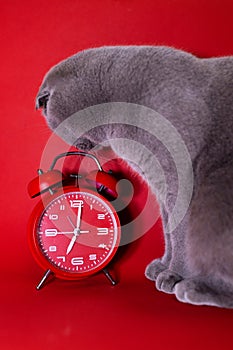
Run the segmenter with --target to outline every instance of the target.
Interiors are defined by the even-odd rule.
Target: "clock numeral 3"
[[[97,235],[107,235],[108,233],[108,228],[97,228]]]

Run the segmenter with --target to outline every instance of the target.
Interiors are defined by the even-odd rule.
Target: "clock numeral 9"
[[[55,237],[57,234],[57,229],[53,228],[54,229],[46,229],[45,231],[45,235],[48,237]]]

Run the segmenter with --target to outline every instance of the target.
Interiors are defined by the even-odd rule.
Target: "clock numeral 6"
[[[84,258],[82,257],[75,257],[71,259],[71,264],[75,266],[78,265],[83,265],[84,263]]]

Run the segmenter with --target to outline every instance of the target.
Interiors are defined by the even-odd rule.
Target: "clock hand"
[[[79,228],[80,228],[81,220],[81,210],[82,208],[80,204],[78,207],[78,210],[76,222],[76,228],[72,221],[69,215],[67,215],[67,218],[70,223],[74,229]]]
[[[78,238],[78,232],[77,234],[74,230],[74,235],[71,240],[67,248],[66,255],[68,255],[72,249],[76,241],[77,236]]]
[[[70,253],[75,243],[77,238],[80,235],[81,231],[80,232],[81,219],[82,207],[80,204],[78,207],[78,211],[76,224],[76,228],[74,230],[74,235],[71,240],[68,246],[66,251],[66,255]]]
[[[57,232],[46,233],[44,234],[48,237],[54,237],[60,234],[74,234],[74,231],[66,231],[68,232],[60,231],[55,231]],[[78,230],[80,234],[83,234],[91,232],[88,230],[80,230],[80,231]],[[43,234],[43,232],[42,232],[39,234]]]
[[[80,204],[78,207],[78,211],[76,225],[76,229],[80,229],[81,219],[82,206]]]
[[[69,216],[67,216],[68,219],[74,228],[74,232],[73,230],[74,235],[71,240],[67,248],[66,255],[68,255],[72,249],[75,243],[77,238],[80,233],[81,216],[81,206],[82,205],[78,206],[78,211],[77,215],[76,228],[74,226]]]
[[[62,231],[58,232],[57,231],[56,235],[61,234],[74,234],[74,231],[64,232],[60,232]],[[80,230],[79,233],[81,234],[85,234],[91,232],[88,230]]]
[[[80,206],[82,205],[78,206],[78,211],[77,215],[76,228],[75,227],[73,234],[74,232],[74,235],[71,240],[67,248],[66,255],[68,255],[72,249],[76,241],[76,240],[80,233],[81,217],[82,207]]]
[[[71,219],[70,216],[67,216],[67,218],[70,223],[75,230],[76,228]],[[62,234],[62,233],[66,234],[73,233],[73,231],[71,232],[59,232],[56,234],[60,234],[58,233]],[[82,231],[81,229],[80,233],[88,233],[91,231]]]
[[[71,216],[67,216],[67,218],[70,223],[75,230],[75,226],[72,221],[70,217]]]
[[[83,230],[83,231],[76,230],[78,231],[74,231],[74,235],[71,240],[67,248],[66,255],[68,255],[72,249],[76,241],[77,237],[81,234],[89,233],[91,231],[86,230],[88,231]],[[67,232],[60,232],[64,234]]]

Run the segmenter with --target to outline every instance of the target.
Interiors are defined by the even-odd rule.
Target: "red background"
[[[178,303],[174,296],[157,292],[152,283],[144,278],[145,265],[153,258],[162,254],[163,248],[160,221],[140,239],[127,248],[116,263],[115,272],[121,283],[112,288],[102,275],[77,283],[72,282],[54,281],[39,292],[35,291],[35,285],[41,277],[42,271],[35,263],[28,249],[26,237],[26,227],[29,215],[36,201],[30,200],[26,191],[27,184],[34,176],[40,162],[41,155],[48,139],[51,134],[40,114],[34,110],[34,99],[43,75],[53,64],[82,49],[104,45],[133,44],[162,44],[184,49],[203,57],[233,54],[233,41],[232,0],[226,0],[124,0],[87,1],[83,0],[43,1],[12,0],[0,2],[1,28],[1,187],[1,225],[0,260],[1,276],[0,299],[0,349],[121,349],[154,349],[160,347],[164,349],[206,349],[225,348],[231,345],[233,311],[208,307],[199,307]],[[135,199],[135,211],[140,202],[139,189]],[[62,144],[54,151],[54,155],[64,148]],[[147,212],[142,220],[146,221],[151,213]]]

